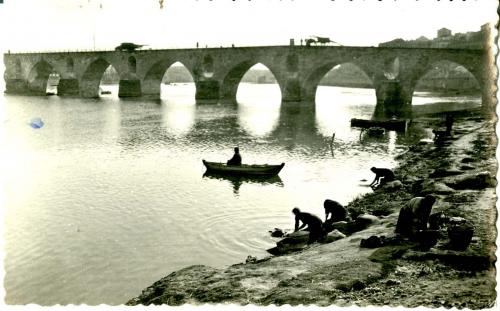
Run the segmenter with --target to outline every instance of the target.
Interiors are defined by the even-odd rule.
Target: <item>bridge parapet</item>
[[[491,85],[495,79],[490,78],[491,68],[491,56],[484,50],[461,49],[412,48],[321,46],[314,47],[298,46],[264,46],[257,47],[181,49],[122,51],[89,51],[42,53],[16,53],[4,54],[6,93],[29,94],[43,94],[50,73],[58,73],[61,78],[58,88],[59,95],[90,97],[99,97],[99,83],[106,68],[111,65],[116,69],[120,78],[119,95],[123,97],[132,96],[160,96],[160,86],[164,73],[174,63],[181,62],[191,74],[196,84],[196,99],[226,100],[235,101],[238,84],[249,68],[258,63],[265,65],[274,75],[280,87],[283,102],[314,102],[317,87],[323,76],[335,66],[346,63],[351,63],[359,67],[371,80],[377,96],[377,109],[379,117],[408,116],[411,112],[411,101],[416,82],[439,61],[447,60],[463,66],[475,77],[485,93],[484,104],[491,105],[492,99]]]

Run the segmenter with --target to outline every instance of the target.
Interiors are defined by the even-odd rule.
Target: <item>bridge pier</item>
[[[496,92],[496,88],[493,83],[489,85],[485,85],[483,88],[482,93],[482,103],[481,108],[483,113],[486,118],[492,119],[495,117],[496,113],[496,106],[498,102],[495,95]]]
[[[301,88],[300,83],[298,78],[289,78],[285,83],[284,89],[282,91],[282,101],[285,102],[298,102],[302,101],[301,92]]]
[[[33,95],[41,96],[45,96],[47,93],[47,82],[49,82],[45,79],[35,79],[34,81],[30,82],[28,82],[28,94]]]
[[[94,80],[81,80],[80,83],[80,96],[86,98],[98,98],[99,96],[99,89],[100,81]]]
[[[57,87],[57,92],[58,96],[75,96],[79,95],[79,83],[77,79],[73,78],[61,78]]]
[[[161,96],[161,83],[162,85],[161,78],[158,82],[158,80],[148,79],[143,79],[145,80],[141,81],[141,86],[142,90],[141,91],[143,96],[146,96],[152,98],[160,98]]]
[[[376,92],[377,103],[373,117],[375,119],[386,119],[395,117],[398,118],[411,118],[411,114],[412,110],[411,106],[412,98],[412,92],[407,88],[398,80],[385,80],[378,83],[375,88]]]
[[[25,95],[29,93],[28,90],[28,85],[26,81],[22,79],[5,79],[6,85],[5,93],[10,94],[16,94]]]
[[[220,85],[218,81],[214,80],[204,80],[196,82],[196,90],[195,99],[198,100],[219,100],[220,98],[219,92],[220,88]]]
[[[139,97],[142,95],[141,90],[141,81],[138,79],[121,79],[119,82],[119,89],[118,96],[121,97]]]

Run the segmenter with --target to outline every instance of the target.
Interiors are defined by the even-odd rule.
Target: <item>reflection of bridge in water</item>
[[[376,92],[377,104],[375,114],[380,117],[407,116],[411,115],[411,102],[415,87],[419,79],[441,61],[451,61],[464,67],[474,76],[482,90],[484,107],[492,107],[494,100],[493,92],[494,84],[494,77],[490,75],[489,68],[493,68],[493,59],[487,50],[457,49],[414,48],[345,47],[335,46],[309,47],[301,46],[265,46],[261,47],[154,50],[77,52],[4,54],[6,93],[45,95],[49,75],[53,73],[59,74],[58,96],[98,97],[100,81],[105,70],[111,64],[120,75],[119,90],[119,97],[132,97],[145,96],[160,97],[161,81],[166,70],[174,63],[181,62],[192,75],[196,88],[196,98],[200,100],[229,101],[234,102],[238,86],[244,74],[254,65],[260,63],[264,65],[273,73],[280,88],[283,102],[314,102],[317,88],[322,77],[334,66],[345,63],[353,63],[365,72],[371,80]]]
[[[272,124],[265,124],[269,131],[260,135],[256,135],[241,122],[238,107],[225,105],[211,106],[201,105],[191,107],[194,109],[181,109],[187,122],[186,124],[175,123],[170,125],[164,123],[171,119],[164,115],[174,112],[154,103],[157,101],[146,101],[150,115],[147,119],[122,119],[118,128],[113,128],[118,132],[111,136],[117,137],[117,143],[125,148],[138,149],[151,143],[151,137],[155,137],[155,143],[167,146],[175,144],[182,144],[189,148],[197,145],[212,146],[208,149],[222,149],[228,146],[240,146],[247,150],[259,150],[264,146],[272,145],[278,148],[307,156],[321,151],[328,157],[331,153],[331,133],[321,132],[315,109],[308,103],[290,103],[281,105],[275,119],[266,120]],[[346,132],[349,137],[336,136],[334,143],[335,152],[344,152],[358,145],[368,146],[373,143],[387,151],[394,148],[396,144],[403,144],[408,137],[405,133],[389,133],[377,138],[368,138],[358,130],[354,130],[351,134],[349,128],[341,130]],[[115,125],[118,118],[132,114],[130,110],[138,109],[134,101],[126,101],[118,110],[108,112],[115,115],[109,117]],[[349,120],[343,120],[344,127],[349,127]]]

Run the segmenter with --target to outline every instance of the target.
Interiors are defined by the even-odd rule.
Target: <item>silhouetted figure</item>
[[[339,203],[336,201],[328,199],[327,198],[324,202],[325,216],[325,223],[328,222],[332,222],[330,223],[346,220],[347,216],[347,209]]]
[[[415,197],[408,201],[406,205],[402,207],[399,213],[398,219],[395,232],[410,238],[414,238],[419,231],[426,230],[433,204],[435,203],[436,199],[431,195],[427,195],[424,197]]]
[[[376,175],[370,186],[376,187],[377,186],[381,186],[386,183],[395,180],[395,176],[392,170],[385,168],[380,168],[372,167],[370,170]]]
[[[295,216],[295,232],[306,227],[309,232],[309,236],[308,245],[316,241],[323,239],[325,235],[323,228],[323,223],[320,218],[312,214],[300,211],[296,206],[292,211]],[[302,224],[299,228],[299,222],[302,222]]]
[[[451,113],[447,113],[446,115],[445,124],[446,128],[446,132],[445,132],[447,136],[450,136],[451,134],[452,128],[454,121],[453,115]]]
[[[227,165],[239,166],[242,164],[242,160],[241,156],[239,152],[239,148],[237,147],[235,147],[234,150],[235,153],[231,159],[227,161]]]

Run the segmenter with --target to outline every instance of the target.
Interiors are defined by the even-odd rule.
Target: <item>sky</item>
[[[112,49],[122,42],[146,43],[151,48],[194,48],[197,41],[201,47],[269,45],[286,45],[292,37],[297,42],[312,35],[325,36],[343,45],[362,46],[375,46],[379,43],[397,38],[414,39],[422,35],[431,38],[435,38],[437,29],[445,27],[457,32],[478,31],[482,24],[496,21],[496,0],[441,1],[435,0],[234,0],[164,0],[162,9],[159,0],[5,0],[0,6],[0,48],[14,52],[27,51],[90,50]]]

